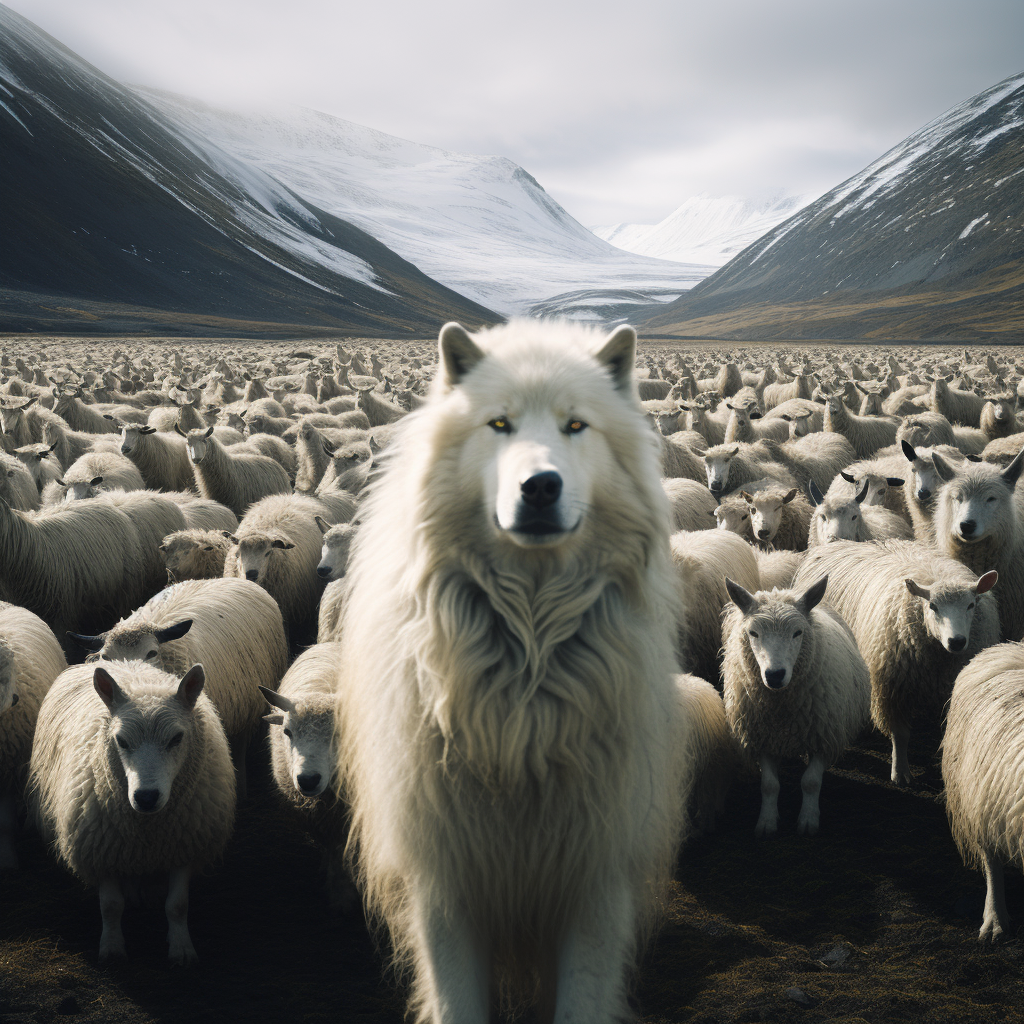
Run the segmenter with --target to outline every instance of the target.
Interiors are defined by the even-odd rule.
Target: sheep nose
[[[775,669],[765,671],[765,680],[768,686],[772,688],[781,688],[786,675],[786,669]]]
[[[320,773],[305,773],[298,775],[297,780],[299,789],[305,793],[309,793],[316,789],[320,782],[321,778]]]
[[[965,537],[972,536],[975,532],[977,525],[974,520],[965,520],[960,522],[959,526],[961,535]]]
[[[967,639],[965,636],[960,635],[950,638],[948,645],[949,650],[955,652],[961,651],[966,647]]]
[[[930,497],[931,493],[928,489],[922,488],[917,491],[917,498],[922,501],[926,500]]]
[[[317,575],[323,579],[327,579],[331,574],[331,567],[326,565],[318,565],[317,570]]]
[[[561,495],[562,487],[562,479],[556,471],[545,471],[534,475],[521,483],[521,495],[524,503],[536,509],[547,508],[556,503]]]
[[[766,529],[760,529],[758,532],[758,537],[761,539],[768,539],[770,534],[770,530]]]
[[[258,570],[247,570],[245,575],[247,580],[254,582],[258,580],[259,573]]]
[[[138,810],[144,812],[152,812],[156,806],[160,796],[160,791],[157,789],[149,789],[147,790],[136,790],[133,796],[133,802]]]

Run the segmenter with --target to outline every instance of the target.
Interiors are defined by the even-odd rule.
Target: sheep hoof
[[[755,837],[759,839],[770,839],[775,837],[778,831],[777,822],[771,821],[759,821],[755,829]]]
[[[123,937],[101,944],[99,952],[99,961],[102,963],[109,963],[114,961],[126,959],[127,954],[124,944]]]
[[[797,825],[798,835],[816,835],[819,830],[819,820],[816,818],[800,818]]]
[[[186,966],[195,962],[199,959],[189,938],[172,944],[169,951],[169,959],[171,963],[177,966]]]
[[[979,933],[979,941],[983,942],[989,941],[994,944],[1000,941],[1003,936],[1007,922],[1002,922],[994,915],[985,918]]]

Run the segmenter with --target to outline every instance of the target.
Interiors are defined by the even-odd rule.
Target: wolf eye
[[[566,431],[569,434],[577,434],[583,431],[588,425],[583,421],[578,419],[574,419],[567,424]]]
[[[503,417],[499,417],[489,421],[488,425],[497,432],[507,433],[511,433],[511,425],[507,419]]]
[[[167,749],[169,750],[174,748],[178,746],[182,741],[184,733],[182,732],[175,735],[167,744]]]

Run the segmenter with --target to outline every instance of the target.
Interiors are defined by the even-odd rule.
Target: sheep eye
[[[995,496],[991,496],[987,498],[987,502],[992,502],[996,501],[996,500]]]
[[[858,518],[857,514],[852,516],[852,521],[856,521]]]
[[[750,637],[754,638],[758,638],[759,637],[758,633],[750,629],[749,633]]]
[[[118,745],[121,749],[128,750],[130,745],[119,735],[115,737],[115,738]]]
[[[488,425],[497,432],[506,433],[511,433],[511,425],[507,419],[503,417],[499,417],[489,421]]]
[[[183,732],[177,734],[168,742],[167,747],[168,750],[172,749],[178,746],[182,741],[184,733]]]
[[[292,738],[292,731],[288,728],[284,728],[283,733],[285,737]]]
[[[574,419],[568,425],[565,431],[569,434],[577,434],[583,431],[588,425],[588,424],[580,420]]]
[[[748,515],[746,514],[744,514],[741,519],[741,521],[745,521],[748,517]]]
[[[146,653],[143,660],[149,660],[156,657],[158,652],[154,650],[151,650]]]
[[[936,612],[936,614],[938,610],[937,607],[935,603],[929,603],[929,608],[932,612]]]
[[[793,635],[794,638],[800,637],[802,634],[802,630],[797,630]]]
[[[971,602],[968,606],[967,610],[971,610],[975,608],[975,603]]]

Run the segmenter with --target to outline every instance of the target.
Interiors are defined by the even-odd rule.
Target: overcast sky
[[[693,194],[823,193],[939,114],[1008,75],[1024,70],[1024,2],[1020,0],[774,0],[619,0],[428,0],[365,0],[361,4],[328,0],[5,0],[8,4],[115,79],[168,89],[236,108],[269,99],[310,106],[409,139],[457,151],[506,155],[525,167],[570,213],[587,225],[624,221],[657,222]]]

